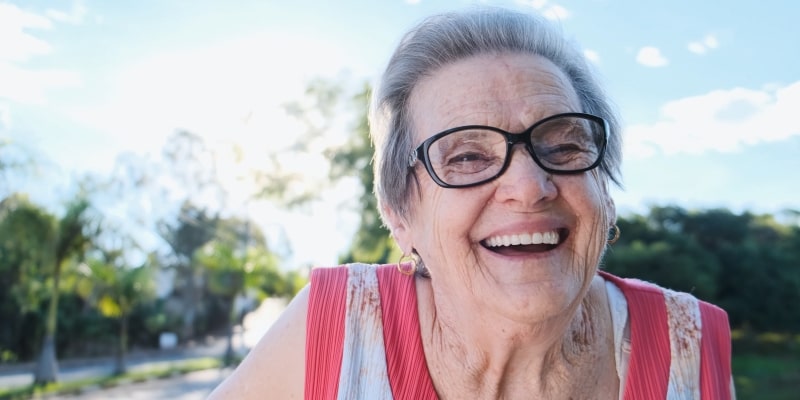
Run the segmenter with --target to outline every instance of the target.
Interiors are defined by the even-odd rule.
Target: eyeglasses
[[[476,186],[490,181],[502,175],[510,164],[511,154],[514,145],[522,142],[538,166],[551,174],[576,174],[593,169],[601,163],[605,151],[609,129],[608,124],[603,118],[583,113],[562,113],[545,118],[521,133],[512,133],[490,126],[471,125],[452,128],[434,135],[423,142],[409,155],[409,168],[413,167],[421,159],[432,179],[439,185],[446,188],[462,188]]]

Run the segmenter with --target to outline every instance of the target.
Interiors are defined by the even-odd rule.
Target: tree
[[[231,365],[234,361],[233,336],[233,327],[238,319],[239,313],[235,306],[236,298],[244,295],[246,291],[253,290],[258,292],[258,297],[263,298],[267,294],[263,292],[264,282],[268,279],[280,275],[268,273],[277,271],[277,259],[265,248],[250,247],[238,252],[228,243],[221,241],[214,241],[209,243],[198,252],[197,259],[199,263],[208,269],[208,287],[211,292],[223,298],[228,306],[227,331],[227,345],[224,360],[226,365]]]
[[[48,297],[48,291],[44,283],[45,267],[51,265],[52,252],[47,251],[54,241],[56,218],[44,209],[30,202],[26,195],[14,194],[0,202],[0,318],[3,322],[0,326],[0,350],[8,349],[7,357],[27,357],[35,350],[34,340],[37,336],[36,332],[23,332],[25,315],[38,310],[43,299]]]
[[[58,315],[58,306],[60,282],[63,267],[71,257],[81,258],[91,241],[95,233],[89,232],[89,219],[88,212],[91,205],[83,196],[79,196],[67,205],[66,213],[57,223],[51,248],[42,250],[52,252],[51,266],[52,289],[45,327],[45,335],[41,350],[41,354],[35,370],[34,378],[35,384],[44,384],[57,381],[58,369],[55,345],[56,326]]]
[[[113,374],[118,375],[125,373],[127,369],[126,360],[128,341],[128,319],[136,307],[152,300],[155,296],[155,284],[151,266],[149,262],[137,267],[128,267],[123,263],[123,249],[106,250],[100,249],[99,253],[100,257],[91,258],[82,264],[79,272],[85,276],[78,284],[78,293],[96,307],[103,316],[115,319],[118,325],[118,335],[117,350],[115,354],[115,366]]]
[[[359,181],[361,192],[358,199],[357,208],[361,217],[359,225],[352,244],[348,252],[340,258],[340,262],[386,263],[399,259],[400,251],[392,239],[388,230],[383,224],[378,211],[377,198],[373,192],[374,174],[371,164],[373,156],[373,151],[369,134],[368,117],[369,101],[371,94],[371,88],[366,84],[362,90],[352,98],[352,107],[356,112],[355,124],[347,142],[342,146],[330,149],[327,153],[331,163],[331,179],[338,180],[348,177],[355,177]]]
[[[800,309],[785,306],[800,302],[800,228],[779,223],[770,215],[757,215],[747,212],[739,214],[723,209],[690,211],[674,206],[652,208],[647,216],[636,215],[619,218],[618,224],[623,233],[622,237],[608,252],[604,261],[606,269],[615,274],[648,280],[673,289],[690,292],[700,298],[721,306],[728,312],[732,326],[762,331],[793,332],[800,331]]]
[[[307,87],[304,99],[287,104],[286,111],[304,125],[305,131],[288,151],[302,152],[311,148],[313,141],[332,130],[337,125],[339,116],[344,114],[354,116],[349,121],[347,141],[341,145],[328,147],[325,151],[330,167],[329,175],[330,183],[312,188],[312,193],[291,186],[291,182],[298,181],[291,175],[271,172],[263,176],[259,181],[263,189],[260,194],[289,207],[306,204],[318,198],[323,189],[345,179],[355,179],[358,183],[359,191],[352,207],[360,216],[360,222],[352,244],[348,252],[340,257],[340,262],[352,262],[385,263],[399,258],[400,252],[383,223],[377,209],[377,200],[373,192],[374,175],[371,164],[373,152],[369,135],[368,116],[371,87],[366,83],[353,95],[343,84],[319,79],[312,82]]]
[[[184,311],[183,316],[182,339],[191,340],[194,336],[194,327],[200,301],[200,283],[203,279],[203,271],[197,268],[193,260],[194,254],[207,243],[215,237],[219,217],[215,214],[210,213],[207,209],[198,207],[188,201],[183,204],[176,220],[168,222],[162,220],[158,225],[158,233],[169,246],[173,255],[172,267],[177,271],[175,285],[183,300]]]

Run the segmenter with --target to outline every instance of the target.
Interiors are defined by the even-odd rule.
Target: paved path
[[[203,399],[231,371],[215,369],[214,370],[200,371],[167,379],[162,379],[139,383],[133,383],[109,389],[94,389],[78,396],[58,397],[54,398],[85,399]],[[177,350],[130,355],[127,364],[130,371],[167,366],[173,362],[202,357],[220,357],[224,354],[226,343],[224,338],[218,338],[205,344]],[[245,351],[253,347],[277,318],[287,303],[282,299],[266,299],[259,308],[245,317],[242,332],[234,336],[234,347]],[[114,366],[112,358],[84,360],[68,360],[60,361],[59,380],[64,382],[96,376],[108,375]],[[0,388],[10,388],[30,385],[33,381],[33,363],[0,368]]]
[[[136,400],[153,400],[157,399],[172,400],[204,400],[217,385],[230,373],[230,369],[214,369],[194,372],[183,375],[165,379],[156,379],[143,382],[126,384],[107,389],[89,388],[79,395],[69,395],[49,396],[45,399],[54,400],[74,400],[78,399],[85,400],[125,399]]]

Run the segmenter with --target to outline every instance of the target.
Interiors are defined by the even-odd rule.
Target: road
[[[89,388],[80,394],[76,395],[62,395],[46,398],[52,400],[95,400],[118,399],[141,400],[167,399],[172,400],[204,400],[217,385],[230,373],[230,369],[214,369],[194,372],[183,375],[165,379],[156,379],[144,382],[126,384],[107,389]]]
[[[47,398],[92,399],[202,399],[231,371],[215,369],[214,370],[200,371],[180,376],[137,383],[131,383],[108,389],[93,388],[77,396],[51,397]],[[218,338],[207,343],[165,352],[151,352],[144,354],[132,354],[127,363],[129,371],[167,366],[172,362],[201,357],[217,357],[223,355],[226,344],[224,338]],[[277,318],[286,306],[286,301],[282,299],[266,299],[258,309],[250,313],[244,318],[243,331],[233,337],[235,347],[244,351],[253,347]],[[113,365],[112,357],[92,360],[65,360],[60,362],[59,381],[64,382],[96,376],[108,375]],[[33,382],[33,364],[28,363],[12,367],[4,366],[0,371],[0,388],[9,388],[27,386]]]

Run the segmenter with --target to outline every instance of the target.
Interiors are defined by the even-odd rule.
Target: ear
[[[611,225],[615,225],[617,221],[617,216],[615,204],[615,203],[613,199],[610,195],[607,198],[606,203],[607,201],[606,209],[608,221],[609,221]]]
[[[388,225],[392,236],[399,247],[404,254],[411,254],[413,247],[408,221],[403,217],[398,214],[392,209],[386,206],[382,206],[383,214]]]

